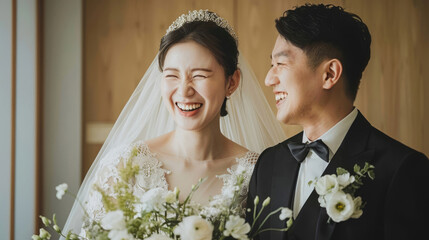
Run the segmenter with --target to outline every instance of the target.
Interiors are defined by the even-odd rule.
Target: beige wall
[[[263,81],[270,64],[269,56],[277,34],[273,22],[285,10],[308,1],[264,0],[220,0],[216,1],[186,0],[178,1],[156,0],[129,0],[125,1],[105,0],[84,0],[83,39],[84,50],[83,55],[84,78],[83,83],[83,121],[84,131],[83,156],[83,169],[85,173],[101,146],[102,141],[88,141],[97,137],[93,130],[98,128],[100,132],[114,122],[140,79],[157,52],[159,41],[172,21],[181,14],[194,9],[211,9],[227,19],[237,32],[241,52],[251,64],[274,111],[274,100],[271,90],[263,85]],[[375,126],[389,135],[422,152],[429,156],[429,127],[424,123],[429,122],[429,84],[426,80],[429,76],[429,71],[424,56],[428,56],[428,43],[429,29],[423,15],[429,11],[429,2],[424,0],[393,1],[389,0],[367,1],[344,0],[328,2],[343,6],[346,10],[357,14],[367,23],[373,38],[371,59],[364,74],[356,105],[370,121]],[[299,126],[283,126],[288,137],[301,130]]]

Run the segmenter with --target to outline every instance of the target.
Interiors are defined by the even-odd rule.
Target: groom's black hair
[[[277,30],[280,35],[295,46],[303,50],[308,58],[310,66],[314,69],[324,60],[336,58],[342,63],[347,95],[353,100],[355,100],[363,72],[370,58],[370,52],[371,36],[367,27],[360,17],[355,14],[347,12],[341,7],[332,5],[317,4],[307,4],[285,11],[283,15],[275,21]]]
[[[193,22],[186,23],[179,28],[165,35],[161,40],[158,57],[158,62],[160,70],[162,71],[166,55],[168,51],[174,44],[191,40],[207,48],[213,55],[218,62],[223,68],[226,79],[227,79],[234,74],[238,67],[238,57],[239,53],[237,43],[234,37],[223,28],[219,27],[215,22],[195,21]],[[227,98],[225,98],[220,113],[221,116],[225,116],[228,114],[226,110],[226,104]]]

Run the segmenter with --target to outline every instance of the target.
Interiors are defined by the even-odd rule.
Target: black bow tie
[[[318,156],[324,160],[324,161],[329,162],[329,149],[327,145],[321,140],[319,138],[319,140],[309,143],[302,143],[292,142],[287,144],[292,154],[296,160],[300,163],[305,159],[310,149],[311,148]]]

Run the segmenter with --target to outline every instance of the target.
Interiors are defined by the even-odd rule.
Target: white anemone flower
[[[213,225],[201,217],[199,216],[189,216],[185,218],[184,218],[182,222],[175,228],[174,233],[181,236],[181,239],[192,240],[212,240]]]
[[[247,234],[250,230],[251,228],[249,224],[245,223],[244,219],[238,216],[229,216],[229,218],[225,225],[225,229],[223,233],[226,236],[230,236],[230,235],[236,239],[241,240],[248,240],[248,238]]]
[[[56,187],[56,192],[57,190],[56,197],[61,200],[63,196],[67,190],[68,189],[68,185],[66,183],[62,183],[64,184],[61,184],[57,186]]]
[[[355,181],[355,177],[350,175],[351,174],[347,172],[347,173],[342,174],[337,177],[337,180],[341,188],[343,188],[347,186]]]
[[[352,196],[341,191],[337,191],[339,192],[334,193],[327,202],[326,207],[327,212],[329,216],[333,221],[338,222],[344,221],[350,218],[354,212],[355,210],[355,205]]]

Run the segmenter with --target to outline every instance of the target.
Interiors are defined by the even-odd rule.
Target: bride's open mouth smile
[[[179,110],[179,113],[184,116],[189,117],[194,115],[198,113],[200,108],[204,105],[201,103],[184,103],[176,102],[175,104]]]

